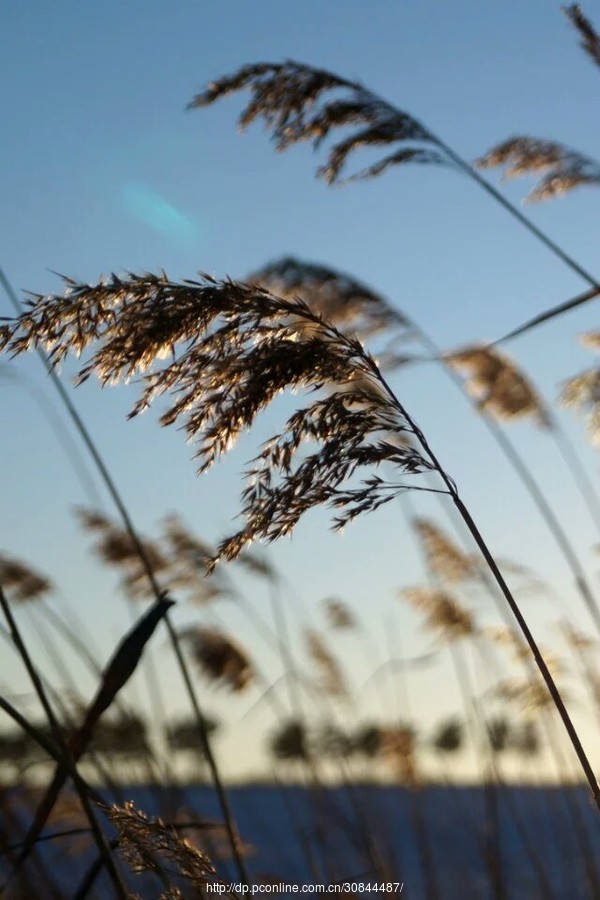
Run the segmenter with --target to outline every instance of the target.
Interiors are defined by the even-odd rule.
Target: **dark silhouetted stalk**
[[[26,668],[37,695],[51,727],[54,739],[60,752],[60,759],[68,764],[68,769],[77,775],[76,766],[71,761],[70,753],[62,736],[62,732],[49,701],[44,687],[21,636],[20,632],[1,587],[0,588],[0,604],[17,650]],[[101,829],[89,799],[88,793],[76,777],[74,782],[83,808],[88,819],[104,865],[112,882],[117,897],[127,900],[128,893],[124,885],[105,837]],[[11,879],[18,869],[25,851],[23,850],[16,862],[8,878]],[[5,882],[0,892],[6,888],[8,882]]]

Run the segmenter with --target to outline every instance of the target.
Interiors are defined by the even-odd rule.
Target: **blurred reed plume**
[[[223,685],[235,692],[242,691],[253,682],[255,675],[254,668],[250,658],[245,650],[230,637],[215,629],[205,627],[189,628],[182,632],[181,636],[186,638],[194,659],[206,677],[215,682]]]
[[[513,629],[501,626],[493,626],[485,629],[484,633],[488,638],[511,654],[512,658],[517,661],[526,662],[530,662],[530,654],[526,645],[517,632]],[[563,666],[556,654],[546,650],[542,649],[543,654],[550,669],[555,673],[559,673],[563,670]]]
[[[393,728],[385,728],[380,735],[381,743],[380,752],[391,767],[400,783],[411,786],[415,786],[419,780],[417,772],[416,735],[413,728],[400,726]]]
[[[349,275],[326,266],[305,261],[288,256],[269,263],[249,275],[246,279],[283,298],[292,299],[299,295],[312,310],[334,325],[357,335],[362,341],[384,332],[395,337],[405,337],[411,333],[412,325],[403,314],[395,309],[379,294]]]
[[[164,545],[163,552],[167,559],[168,579],[172,587],[186,591],[190,601],[196,604],[203,605],[230,594],[231,588],[217,571],[210,579],[206,577],[210,561],[214,555],[214,549],[191,531],[178,515],[170,515],[163,521]]]
[[[308,653],[317,671],[321,690],[332,697],[340,699],[348,699],[348,690],[340,664],[327,646],[321,635],[313,629],[305,629],[305,639]]]
[[[107,815],[117,831],[119,851],[134,873],[152,872],[164,876],[164,872],[171,872],[176,882],[171,888],[178,890],[177,882],[184,879],[186,893],[173,893],[161,896],[185,897],[204,897],[206,885],[213,882],[216,877],[216,872],[211,862],[206,855],[188,841],[177,834],[175,829],[166,825],[161,819],[151,817],[136,808],[131,801],[120,806],[114,805],[107,809]]]
[[[542,176],[526,198],[528,202],[541,202],[568,192],[579,186],[600,184],[600,164],[595,160],[579,152],[557,142],[525,136],[515,136],[496,145],[477,161],[478,167],[484,169],[505,167],[504,177],[508,179],[528,175]]]
[[[600,66],[600,36],[591,23],[584,14],[579,4],[572,4],[564,8],[564,12],[579,33],[581,40],[581,46],[590,57],[596,65]]]
[[[401,598],[405,599],[411,606],[424,615],[425,627],[441,635],[448,640],[454,640],[465,637],[472,637],[476,632],[476,627],[472,614],[467,610],[453,597],[445,591],[421,587],[401,589],[400,594]]]
[[[131,599],[148,599],[155,595],[152,586],[148,581],[146,569],[140,558],[139,549],[127,531],[99,512],[78,507],[76,514],[84,530],[96,536],[93,551],[102,562],[115,569],[122,575],[122,587]],[[138,538],[141,542],[147,558],[155,574],[166,570],[168,561],[157,544],[145,538]]]
[[[508,421],[518,418],[530,417],[539,425],[546,428],[551,428],[551,421],[542,401],[527,378],[505,354],[496,349],[482,345],[468,347],[445,356],[445,361],[454,368],[467,372],[467,389],[477,400],[480,407],[498,419]]]
[[[28,564],[0,552],[0,583],[12,601],[18,603],[36,600],[53,590],[53,584],[47,577],[36,571]]]
[[[189,109],[204,107],[227,95],[240,90],[250,90],[253,96],[239,118],[240,127],[244,128],[260,117],[271,131],[277,150],[284,150],[299,142],[310,141],[316,149],[336,129],[355,128],[353,132],[331,147],[327,162],[317,173],[330,184],[342,181],[341,174],[349,156],[358,148],[403,145],[391,154],[345,180],[374,177],[392,166],[410,162],[439,164],[447,162],[434,137],[408,113],[398,110],[356,82],[349,81],[327,71],[310,67],[293,61],[280,64],[262,63],[244,66],[234,74],[214,81],[188,104]],[[323,95],[334,92],[334,99],[324,100]]]
[[[355,617],[348,605],[341,600],[336,598],[328,598],[323,603],[324,609],[327,620],[331,628],[338,630],[354,630],[357,626],[357,622]]]
[[[423,546],[429,571],[444,584],[455,584],[473,579],[477,574],[477,567],[472,558],[462,551],[443,533],[441,529],[430,520],[423,518],[418,518],[413,521],[415,529]]]
[[[594,445],[600,446],[600,370],[597,366],[584,371],[564,382],[561,391],[561,400],[563,405],[584,416],[590,437]],[[582,336],[582,343],[596,350],[600,349],[600,332],[591,332]]]
[[[531,671],[529,676],[521,678],[515,677],[503,680],[494,689],[495,695],[504,700],[516,703],[526,712],[531,713],[540,709],[550,707],[548,693],[544,685],[535,672]],[[512,660],[529,665],[531,657],[527,646],[514,630],[502,627],[489,627],[484,630],[484,635],[508,652]],[[560,657],[555,653],[544,648],[539,647],[548,668],[555,679],[561,679],[566,672],[566,667]],[[569,692],[561,684],[561,694],[569,697]]]

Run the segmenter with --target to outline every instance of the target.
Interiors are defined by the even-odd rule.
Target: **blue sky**
[[[205,111],[184,112],[185,105],[208,81],[247,62],[293,58],[355,78],[415,116],[470,160],[513,133],[556,138],[594,155],[599,137],[596,119],[600,74],[577,46],[577,38],[556,4],[417,0],[283,3],[279,0],[178,0],[92,4],[6,0],[0,13],[0,86],[2,108],[0,263],[16,288],[44,292],[61,290],[55,271],[90,280],[110,271],[165,269],[172,278],[192,277],[197,270],[241,276],[285,252],[331,264],[366,280],[424,325],[443,347],[497,336],[539,311],[576,293],[585,286],[468,180],[442,168],[396,168],[377,181],[331,190],[313,177],[318,160],[307,147],[276,155],[260,125],[239,136],[235,122],[243,101],[238,96]],[[70,510],[86,499],[71,466],[25,389],[1,379],[4,485],[0,546],[51,573],[107,650],[129,622],[112,580],[92,560]],[[132,388],[99,390],[90,383],[73,394],[142,530],[152,532],[164,514],[177,509],[208,540],[226,533],[236,509],[240,472],[257,443],[246,439],[223,465],[198,481],[181,434],[158,428],[155,412],[127,423]],[[421,366],[398,377],[398,390],[425,430],[498,554],[526,560],[547,578],[583,625],[588,625],[555,549],[497,450],[440,373]],[[407,652],[424,648],[429,640],[394,598],[395,588],[422,578],[397,508],[387,508],[336,537],[328,533],[324,514],[312,514],[292,541],[273,548],[271,557],[287,573],[307,607],[316,609],[323,596],[341,595],[364,617],[384,652],[384,624],[391,608],[399,618]],[[577,334],[595,325],[593,305],[521,339],[510,348],[551,400],[561,381],[593,359],[577,345]],[[595,578],[594,531],[550,441],[525,424],[510,428],[515,440],[532,461],[541,483],[551,491]],[[597,194],[591,189],[528,211],[534,220],[593,272],[598,270]],[[437,676],[424,674],[414,688],[428,724],[454,708],[454,694],[439,696]],[[592,476],[597,475],[597,455],[584,443],[581,425],[567,415],[562,418]],[[31,357],[10,364],[53,397],[38,362]],[[526,611],[543,635],[552,610],[547,602],[529,600]],[[184,710],[174,671],[166,662],[164,680],[175,709]],[[258,719],[243,725],[252,746],[248,768],[258,764]],[[230,768],[239,767],[237,738],[223,739],[223,752]],[[227,613],[239,639],[255,644],[241,617]],[[10,662],[2,677],[23,691],[27,682]],[[358,683],[366,675],[349,647],[343,655]],[[519,203],[527,184],[504,185],[507,195]],[[248,585],[253,604],[267,603],[259,585]],[[167,659],[163,633],[154,640],[156,658]],[[232,703],[232,722],[253,698]],[[266,667],[276,674],[277,662],[264,650]],[[0,296],[0,314],[10,315],[9,303]],[[182,623],[196,614],[177,610]],[[209,709],[223,700],[208,694]]]

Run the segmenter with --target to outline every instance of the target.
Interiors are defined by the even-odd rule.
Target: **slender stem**
[[[600,810],[600,788],[586,754],[557,687],[532,634],[493,557],[469,512],[457,493],[453,500],[464,520],[502,592],[531,650],[537,665],[549,691],[581,765],[597,805]]]
[[[560,693],[527,623],[520,609],[469,511],[460,498],[455,484],[442,467],[422,432],[395,395],[374,363],[371,363],[373,373],[385,390],[389,397],[409,426],[451,495],[452,501],[460,514],[479,549],[510,608],[528,645],[563,723],[589,785],[596,804],[600,811],[600,788],[593,770]]]
[[[599,632],[600,632],[600,609],[586,577],[585,573],[576,553],[563,527],[530,472],[513,445],[504,432],[486,412],[478,406],[474,399],[468,395],[460,378],[445,361],[443,353],[430,336],[411,320],[410,326],[415,335],[429,353],[441,362],[447,375],[478,413],[485,425],[504,454],[529,494],[548,529],[553,537],[572,573],[576,586]]]
[[[597,493],[594,485],[588,476],[580,459],[565,431],[556,417],[552,416],[552,432],[559,451],[574,481],[596,527],[600,534],[600,505]]]
[[[531,233],[555,255],[592,287],[595,291],[594,296],[600,291],[600,284],[589,272],[538,227],[500,192],[484,178],[480,175],[478,171],[440,139],[436,136],[431,135],[434,141],[452,161],[484,190],[524,227]]]

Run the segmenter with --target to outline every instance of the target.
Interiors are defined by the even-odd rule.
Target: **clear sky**
[[[524,133],[557,139],[595,155],[600,74],[581,51],[558,3],[463,0],[349,0],[343,2],[264,0],[109,0],[99,5],[66,0],[4,0],[0,9],[0,199],[0,263],[16,288],[42,292],[61,290],[55,271],[90,280],[110,271],[165,269],[172,278],[193,277],[196,270],[239,277],[284,253],[331,264],[366,280],[424,325],[443,347],[497,336],[532,315],[586,287],[466,178],[440,168],[395,168],[377,181],[332,190],[313,177],[317,160],[307,147],[276,155],[260,125],[238,135],[239,96],[204,111],[184,112],[185,105],[207,82],[248,62],[291,58],[324,67],[363,83],[419,119],[470,160],[504,137]],[[71,509],[87,499],[71,465],[24,386],[5,376],[0,381],[3,487],[0,547],[50,573],[107,652],[129,621],[113,580],[92,560]],[[127,423],[133,388],[101,390],[90,383],[73,394],[143,532],[153,533],[163,515],[176,509],[209,541],[225,534],[235,513],[240,473],[256,444],[247,439],[225,464],[199,481],[181,434],[158,428],[155,412]],[[553,545],[498,451],[441,374],[422,366],[405,372],[396,382],[498,554],[528,562],[549,581],[583,627],[589,625]],[[430,640],[394,598],[395,588],[423,578],[397,508],[390,507],[348,529],[342,538],[329,534],[324,514],[311,515],[293,538],[270,551],[309,609],[331,594],[344,597],[364,619],[384,655],[386,617],[395,612],[405,652],[421,652]],[[511,349],[549,399],[556,398],[559,382],[592,361],[575,339],[594,324],[594,305],[516,341]],[[510,428],[545,488],[551,492],[595,579],[594,531],[551,442],[527,424]],[[597,193],[591,189],[530,210],[532,218],[593,272],[598,272]],[[233,725],[257,695],[224,706],[222,695],[207,691],[207,706],[233,722],[221,748],[230,770],[257,768],[261,716]],[[455,691],[440,692],[439,669],[415,677],[414,693],[427,726],[455,708]],[[37,359],[12,362],[10,372],[27,378],[57,404]],[[597,476],[597,455],[583,442],[583,428],[568,415],[561,416],[592,476]],[[525,610],[542,635],[555,612],[547,601],[529,599]],[[176,674],[168,662],[162,679],[175,711],[186,709]],[[27,690],[16,663],[3,651],[2,683]],[[221,610],[242,642],[260,647],[239,615]],[[343,657],[357,684],[368,674],[348,642]],[[163,632],[153,640],[156,660],[168,659]],[[246,586],[255,606],[268,601],[258,584]],[[519,203],[528,185],[507,184],[507,195]],[[275,676],[279,664],[263,647],[265,667]],[[197,621],[197,612],[177,609],[177,622]],[[11,315],[7,299],[0,296],[0,314]],[[240,759],[240,733],[250,749]]]

